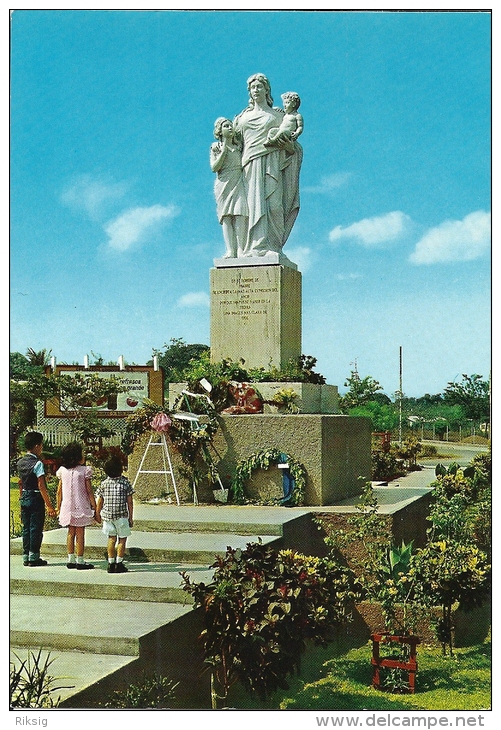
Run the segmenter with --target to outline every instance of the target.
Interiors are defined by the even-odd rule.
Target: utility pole
[[[402,376],[402,346],[400,346],[399,351],[399,442],[400,448],[402,445],[402,398],[403,394],[402,387],[403,389]]]

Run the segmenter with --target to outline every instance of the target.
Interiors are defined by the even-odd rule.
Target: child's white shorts
[[[122,517],[110,521],[102,520],[102,532],[109,537],[113,537],[124,538],[129,536],[132,534],[128,519],[127,517]]]

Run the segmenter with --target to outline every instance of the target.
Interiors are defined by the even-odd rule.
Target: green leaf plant
[[[238,681],[252,695],[264,700],[280,688],[287,688],[287,678],[299,670],[301,656],[308,640],[324,646],[328,641],[335,627],[350,620],[349,610],[355,596],[353,573],[330,557],[324,558],[307,556],[291,550],[277,550],[259,543],[248,543],[244,550],[228,547],[225,556],[216,558],[213,579],[209,584],[193,582],[187,573],[181,573],[185,590],[193,596],[195,608],[202,607],[204,614],[204,628],[201,636],[205,659],[212,674],[212,707],[216,709],[221,702],[226,703],[231,686]]]
[[[384,629],[393,634],[407,635],[414,632],[420,615],[419,607],[416,600],[415,579],[413,564],[413,542],[402,542],[400,547],[393,544],[390,524],[387,518],[379,513],[379,504],[372,485],[369,481],[364,486],[359,503],[356,507],[357,513],[348,517],[346,527],[337,529],[326,536],[325,541],[333,550],[341,551],[358,578],[362,599],[380,604],[384,623]]]

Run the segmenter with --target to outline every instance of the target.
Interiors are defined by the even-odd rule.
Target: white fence
[[[67,430],[65,431],[61,431],[47,428],[40,426],[36,429],[43,434],[45,443],[57,447],[62,446],[76,439],[73,434]],[[102,441],[103,446],[119,446],[121,443],[122,437],[121,433],[118,433],[113,436],[107,438],[103,438]]]

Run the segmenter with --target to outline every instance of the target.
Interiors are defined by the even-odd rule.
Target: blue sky
[[[318,358],[318,370],[341,389],[355,362],[362,377],[371,374],[391,397],[399,386],[399,346],[403,347],[403,391],[411,396],[440,392],[463,373],[490,376],[490,14],[475,12],[313,12],[17,10],[11,22],[11,201],[10,218],[11,351],[50,348],[59,362],[81,362],[91,351],[113,361],[123,354],[128,363],[143,364],[172,337],[209,344],[209,269],[225,248],[216,216],[209,156],[214,121],[219,115],[233,117],[247,105],[246,78],[259,71],[269,76],[276,106],[285,90],[299,92],[304,123],[300,214],[284,251],[303,272],[303,352]]]

